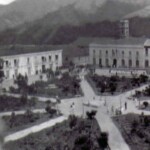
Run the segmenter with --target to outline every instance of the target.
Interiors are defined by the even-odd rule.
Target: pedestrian
[[[125,102],[125,110],[127,110],[127,102]]]

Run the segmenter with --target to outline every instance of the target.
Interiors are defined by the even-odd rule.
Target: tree
[[[26,92],[22,92],[22,94],[20,98],[21,103],[24,105],[26,105],[28,101],[28,97]]]
[[[71,129],[76,126],[77,122],[77,117],[73,115],[70,115],[69,118],[69,125]]]
[[[96,116],[97,111],[93,110],[90,112],[86,112],[86,114],[89,120],[90,118],[90,120],[94,119],[95,115]]]
[[[106,149],[108,146],[108,133],[104,132],[103,131],[98,139],[97,139],[100,147],[103,149]]]
[[[111,82],[109,85],[110,91],[112,95],[113,95],[117,88],[117,85],[115,83]]]
[[[17,83],[18,88],[20,92],[25,91],[23,92],[27,91],[28,85],[28,78],[27,77],[20,74],[19,74],[14,82],[16,85]]]

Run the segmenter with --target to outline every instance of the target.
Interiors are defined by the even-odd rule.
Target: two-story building
[[[125,68],[130,68],[145,69],[149,69],[150,67],[150,41],[149,39],[139,38],[128,38],[126,39],[102,39],[98,41],[94,42],[89,45],[89,49],[90,63],[96,66],[103,67]]]
[[[12,45],[8,46],[1,46],[0,49],[0,58],[2,58],[4,63],[3,64],[3,69],[5,77],[9,79],[14,78],[19,74],[31,76],[32,75],[43,73],[48,69],[53,69],[51,70],[56,71],[56,69],[62,66],[62,49],[55,49],[54,47],[46,45],[41,45],[43,46],[37,45]]]

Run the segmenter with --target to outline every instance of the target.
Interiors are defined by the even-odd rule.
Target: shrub
[[[149,104],[146,100],[145,102],[143,102],[144,107],[147,108]]]
[[[21,103],[25,105],[25,103],[26,105],[28,101],[27,94],[25,93],[21,95],[20,99]]]
[[[94,118],[97,112],[98,111],[93,110],[90,112],[86,112],[87,118],[91,120],[92,119]]]
[[[104,132],[103,131],[98,139],[97,139],[100,147],[104,149],[108,147],[108,133]]]
[[[69,118],[69,125],[71,129],[76,126],[77,122],[77,117],[73,115],[70,115]]]

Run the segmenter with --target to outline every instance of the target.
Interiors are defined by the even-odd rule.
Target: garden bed
[[[10,142],[5,145],[4,144],[4,149],[7,150],[12,150],[10,149],[19,150],[65,150],[81,150],[85,149],[92,150],[91,146],[95,147],[98,150],[102,150],[99,145],[98,142],[97,138],[100,136],[101,132],[96,120],[95,119],[93,120],[78,118],[71,116],[68,120],[56,125],[55,126],[35,134],[29,135],[29,136],[14,142]]]
[[[47,113],[32,113],[32,111],[28,110],[23,114],[19,115],[15,115],[13,112],[11,116],[3,116],[2,119],[3,123],[4,121],[5,126],[5,130],[3,134],[6,135],[22,130],[28,128],[32,126],[37,125],[41,123],[45,122],[56,117],[58,117],[58,115],[56,113],[52,115],[51,115]]]
[[[42,81],[44,80],[37,81],[34,83],[30,85],[26,85],[26,87],[22,87],[23,85],[22,84],[17,87],[22,86],[19,88],[10,87],[10,90],[8,90],[12,93],[17,93],[17,94],[21,92],[20,89],[25,89],[28,94],[28,95],[44,97],[54,97],[59,96],[60,99],[67,98],[71,98],[77,96],[75,95],[79,95],[83,96],[82,91],[80,87],[80,81],[76,76],[72,76],[67,73],[65,73],[59,78],[54,77],[49,79],[47,80],[49,81]],[[53,88],[52,86],[53,84]]]
[[[125,77],[120,77],[116,75],[108,77],[109,76],[100,76],[96,74],[90,74],[86,76],[86,78],[89,83],[95,92],[95,94],[100,95],[116,95],[121,93],[124,92],[128,91],[135,88],[140,87],[140,86],[145,84],[148,83],[148,77],[144,75],[142,75],[138,77],[131,77],[133,78]]]
[[[11,96],[1,95],[0,96],[0,112],[16,111],[21,110],[25,110],[30,108],[32,109],[36,109],[45,108],[46,104],[43,102],[38,101],[36,98],[27,99],[27,97],[21,97],[19,98]]]
[[[113,119],[116,125],[117,125],[121,132],[125,140],[128,144],[130,146],[131,150],[149,150],[150,146],[150,116],[146,116],[143,114],[139,115],[135,114],[129,114],[125,115],[113,117]]]

